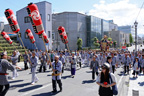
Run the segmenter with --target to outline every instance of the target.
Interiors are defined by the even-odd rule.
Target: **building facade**
[[[78,38],[82,38],[83,42],[83,45],[81,46],[85,47],[86,45],[86,40],[87,36],[86,31],[86,16],[87,15],[76,12],[63,12],[61,13],[53,14],[52,18],[53,18],[52,30],[53,32],[52,37],[53,35],[53,50],[62,50],[66,49],[66,45],[64,43],[63,44],[58,32],[58,28],[59,26],[63,26],[65,28],[68,38],[69,43],[68,41],[68,43],[70,50],[77,50],[77,40]]]
[[[4,31],[7,32],[13,32],[11,29],[9,24],[5,24],[4,27]]]
[[[120,47],[126,45],[124,44],[129,44],[130,43],[129,40],[129,33],[125,33],[121,31],[110,31],[109,33],[111,38],[112,38],[113,41],[117,41],[117,47]]]
[[[126,33],[131,33],[131,29],[132,29],[130,25],[126,26],[120,26],[119,25],[118,30]]]
[[[33,45],[27,37],[25,33],[26,29],[31,29],[32,32],[35,38],[36,42],[35,42],[37,46],[38,49],[45,50],[45,48],[42,38],[38,36],[38,35],[34,33],[33,28],[31,23],[27,12],[26,8],[27,7],[23,8],[17,11],[16,14],[17,18],[20,28],[20,32],[19,32],[26,48],[31,49],[36,49],[34,45],[34,43]],[[36,3],[36,4],[38,7],[43,23],[44,29],[49,39],[49,43],[47,44],[46,45],[47,49],[53,50],[52,49],[52,18],[51,7],[51,3],[50,3],[46,1],[44,1],[40,2]],[[20,41],[18,37],[17,39],[19,41]]]
[[[0,32],[3,31],[4,27],[4,22],[0,22]]]
[[[97,37],[100,41],[102,38],[102,30],[103,26],[102,28],[102,22],[100,18],[93,16],[87,16],[86,19],[87,34],[87,47],[91,47],[94,46],[93,43],[92,39],[95,37]]]

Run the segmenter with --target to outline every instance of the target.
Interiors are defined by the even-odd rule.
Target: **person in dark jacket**
[[[112,86],[116,85],[116,79],[114,74],[109,72],[111,71],[108,69],[110,69],[110,65],[108,63],[104,63],[102,67],[102,71],[98,76],[96,82],[100,87],[99,90],[99,95],[102,96],[113,96],[113,92],[111,88]],[[110,77],[112,79],[112,83],[111,84]]]

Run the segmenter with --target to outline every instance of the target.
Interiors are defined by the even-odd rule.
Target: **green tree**
[[[96,48],[100,46],[101,45],[97,42],[99,41],[97,37],[95,37],[91,40],[93,41],[93,45],[97,47]]]
[[[82,46],[83,42],[81,38],[78,38],[77,41],[78,50],[81,50],[82,48]]]
[[[117,42],[118,41],[115,41],[113,42],[114,48],[116,48]]]
[[[132,44],[134,41],[131,33],[130,32],[129,37],[130,44]]]
[[[112,43],[112,38],[109,37],[107,40],[110,42],[109,45],[109,46],[113,46],[112,45],[111,41]]]

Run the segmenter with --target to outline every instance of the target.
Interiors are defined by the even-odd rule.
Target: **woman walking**
[[[137,75],[139,74],[140,67],[140,63],[138,58],[135,58],[134,62],[133,63],[133,76],[134,74],[133,78],[135,78],[135,74],[137,79]]]
[[[116,79],[114,74],[112,73],[110,73],[109,68],[110,70],[110,65],[108,63],[104,63],[102,67],[102,71],[97,78],[96,83],[100,86],[99,91],[99,95],[102,96],[113,96],[113,92],[111,87],[115,85],[116,85]]]

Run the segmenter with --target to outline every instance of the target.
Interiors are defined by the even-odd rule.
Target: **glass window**
[[[24,18],[24,23],[30,23],[31,22],[30,18],[32,17],[27,16],[25,17]]]
[[[48,31],[48,38],[50,38],[50,31]]]
[[[55,33],[52,33],[52,40],[55,40]]]
[[[47,15],[48,21],[50,21],[50,14]]]
[[[41,18],[42,20],[42,14],[40,14]]]
[[[25,31],[24,35],[25,33],[25,39],[28,39],[27,33]]]

